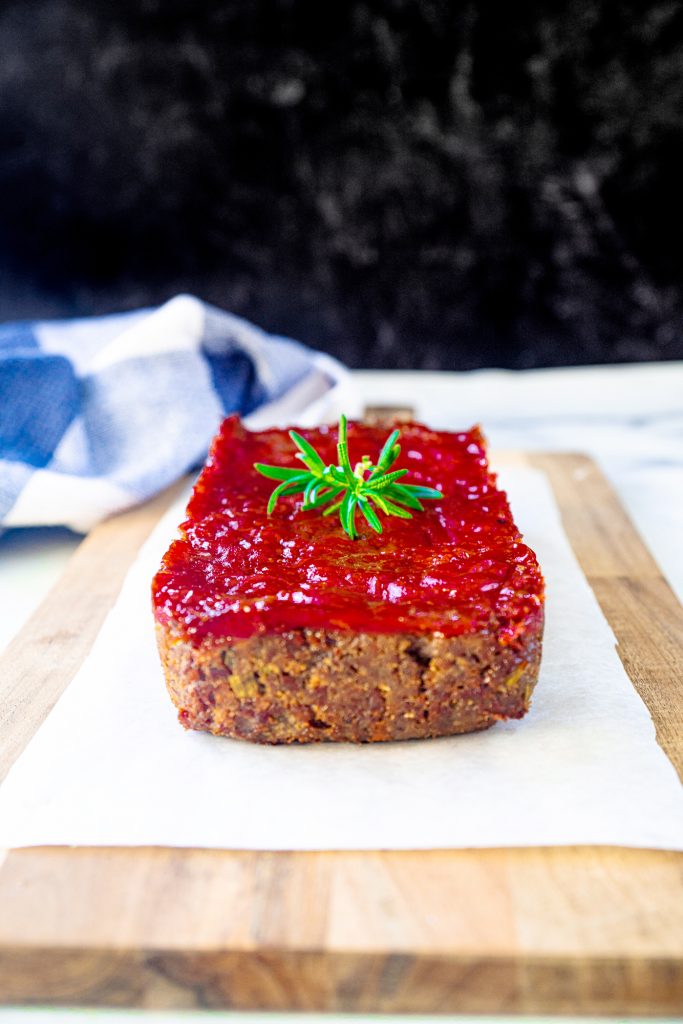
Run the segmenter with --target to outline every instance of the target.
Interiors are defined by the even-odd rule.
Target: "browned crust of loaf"
[[[476,635],[446,638],[424,636],[341,632],[306,629],[196,647],[157,623],[157,640],[169,692],[184,727],[267,744],[326,741],[370,742],[443,736],[485,729],[501,719],[520,718],[526,713],[539,670],[543,624],[541,619],[516,645],[501,645],[494,635]]]

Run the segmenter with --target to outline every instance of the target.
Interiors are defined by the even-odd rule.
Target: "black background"
[[[678,3],[465,4],[431,0],[379,0],[363,3],[150,0],[136,3],[12,2],[0,7],[0,318],[87,314],[153,304],[184,290],[338,355],[352,365],[454,368],[520,366],[683,358],[683,11]]]

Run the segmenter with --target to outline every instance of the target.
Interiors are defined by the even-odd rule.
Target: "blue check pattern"
[[[0,523],[3,527],[61,523],[83,532],[105,516],[147,498],[204,460],[210,439],[224,415],[235,411],[245,415],[282,398],[316,374],[332,387],[344,370],[332,360],[285,338],[267,334],[249,322],[188,296],[178,296],[157,309],[79,320],[22,322],[0,325]]]

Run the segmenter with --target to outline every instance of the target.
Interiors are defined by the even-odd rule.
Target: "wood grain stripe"
[[[683,1014],[683,855],[661,851],[587,847],[577,848],[337,853],[267,853],[164,849],[32,849],[12,851],[0,868],[0,1001],[169,1008],[210,1007],[361,1012],[560,1013],[630,1016]],[[683,612],[598,469],[587,458],[571,455],[506,456],[495,460],[539,467],[550,479],[574,550],[616,635],[624,667],[652,713],[659,741],[680,773],[683,765]],[[167,495],[98,529],[82,544],[62,579],[0,663],[0,772],[6,771],[78,669],[118,591],[129,563],[171,497]]]

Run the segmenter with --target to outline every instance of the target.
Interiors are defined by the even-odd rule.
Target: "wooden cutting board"
[[[683,1015],[683,854],[613,848],[580,847],[416,852],[305,853],[232,852],[151,848],[119,849],[40,848],[9,852],[0,868],[0,1002],[335,1011],[639,1015]],[[563,454],[511,455],[495,457],[494,464],[517,463],[542,469],[551,481],[575,553],[615,633],[624,666],[656,722],[658,740],[683,778],[683,611],[598,468],[587,457]],[[0,661],[0,780],[69,683],[87,653],[137,551],[173,495],[169,494],[104,524],[83,541],[58,584]]]

